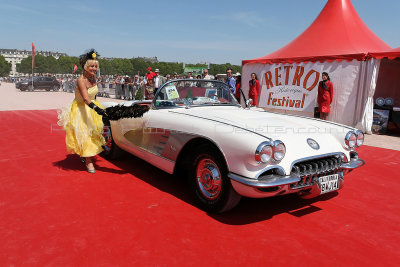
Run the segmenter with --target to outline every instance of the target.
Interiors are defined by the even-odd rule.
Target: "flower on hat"
[[[94,59],[95,61],[96,57],[96,53],[93,52],[92,55],[92,59]]]

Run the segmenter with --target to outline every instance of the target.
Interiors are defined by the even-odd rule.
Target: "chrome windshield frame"
[[[227,84],[221,81],[217,80],[213,80],[195,79],[173,79],[175,80],[170,80],[162,84],[154,94],[154,98],[151,105],[153,110],[154,109],[162,109],[156,105],[157,98],[163,88],[172,82],[176,83],[181,82],[206,82],[204,83],[211,82],[217,84],[221,84],[222,86],[226,86],[228,90],[230,95],[237,103],[237,104],[230,103],[228,104],[214,103],[198,105],[191,104],[189,105],[185,105],[184,108],[195,107],[216,106],[241,106],[239,102],[236,99],[232,92],[229,88]],[[175,107],[170,107],[171,108],[177,108]],[[164,108],[168,108],[168,107],[164,107]]]

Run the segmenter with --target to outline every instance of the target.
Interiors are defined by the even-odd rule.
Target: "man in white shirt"
[[[211,78],[209,74],[208,76],[208,69],[204,69],[203,72],[203,79],[208,80],[212,79]]]
[[[165,77],[159,75],[159,69],[156,69],[155,71],[155,75],[153,79],[154,81],[154,92],[156,92],[160,86],[166,82],[166,81]]]

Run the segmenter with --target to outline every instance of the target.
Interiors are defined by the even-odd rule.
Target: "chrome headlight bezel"
[[[280,161],[285,157],[286,151],[286,147],[283,142],[279,140],[275,140],[274,142],[273,159],[276,161]],[[279,153],[281,153],[281,155],[279,156],[276,155]]]
[[[350,131],[346,134],[345,139],[345,143],[348,148],[352,148],[351,149],[356,147],[357,140],[357,136],[354,131]]]
[[[257,148],[255,154],[255,160],[260,163],[266,163],[272,158],[273,154],[273,143],[272,143],[268,141],[264,141],[266,142],[262,142]],[[263,152],[268,152],[266,151],[270,151],[270,153],[269,157],[266,157],[262,155],[266,155],[268,154]]]
[[[255,160],[259,163],[267,163],[272,160],[275,162],[279,162],[280,161],[285,157],[286,152],[286,148],[285,144],[281,141],[279,140],[271,141],[273,140],[269,141],[266,141],[261,143],[257,148],[255,154]]]
[[[356,136],[356,147],[359,147],[363,145],[364,141],[364,133],[360,130],[358,130],[355,132]]]

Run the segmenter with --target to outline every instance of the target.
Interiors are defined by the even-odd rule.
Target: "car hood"
[[[182,110],[174,110],[173,112],[181,113],[186,115],[213,121],[218,122],[229,127],[235,127],[260,134],[266,137],[272,137],[277,135],[281,136],[282,134],[295,132],[299,133],[304,132],[315,133],[324,131],[331,131],[343,129],[347,132],[353,128],[335,123],[306,117],[268,112],[261,109],[243,109],[235,107],[215,107],[211,108],[205,107],[198,107]]]
[[[246,133],[253,133],[271,140],[281,140],[287,145],[301,149],[309,149],[306,140],[310,137],[322,145],[318,153],[336,151],[338,142],[344,144],[344,137],[347,132],[353,128],[331,122],[324,121],[317,119],[293,115],[281,114],[268,112],[261,109],[245,109],[234,107],[198,107],[194,108],[170,111],[207,120],[215,121],[218,132],[228,134],[234,131],[242,133],[244,138],[252,138]]]

